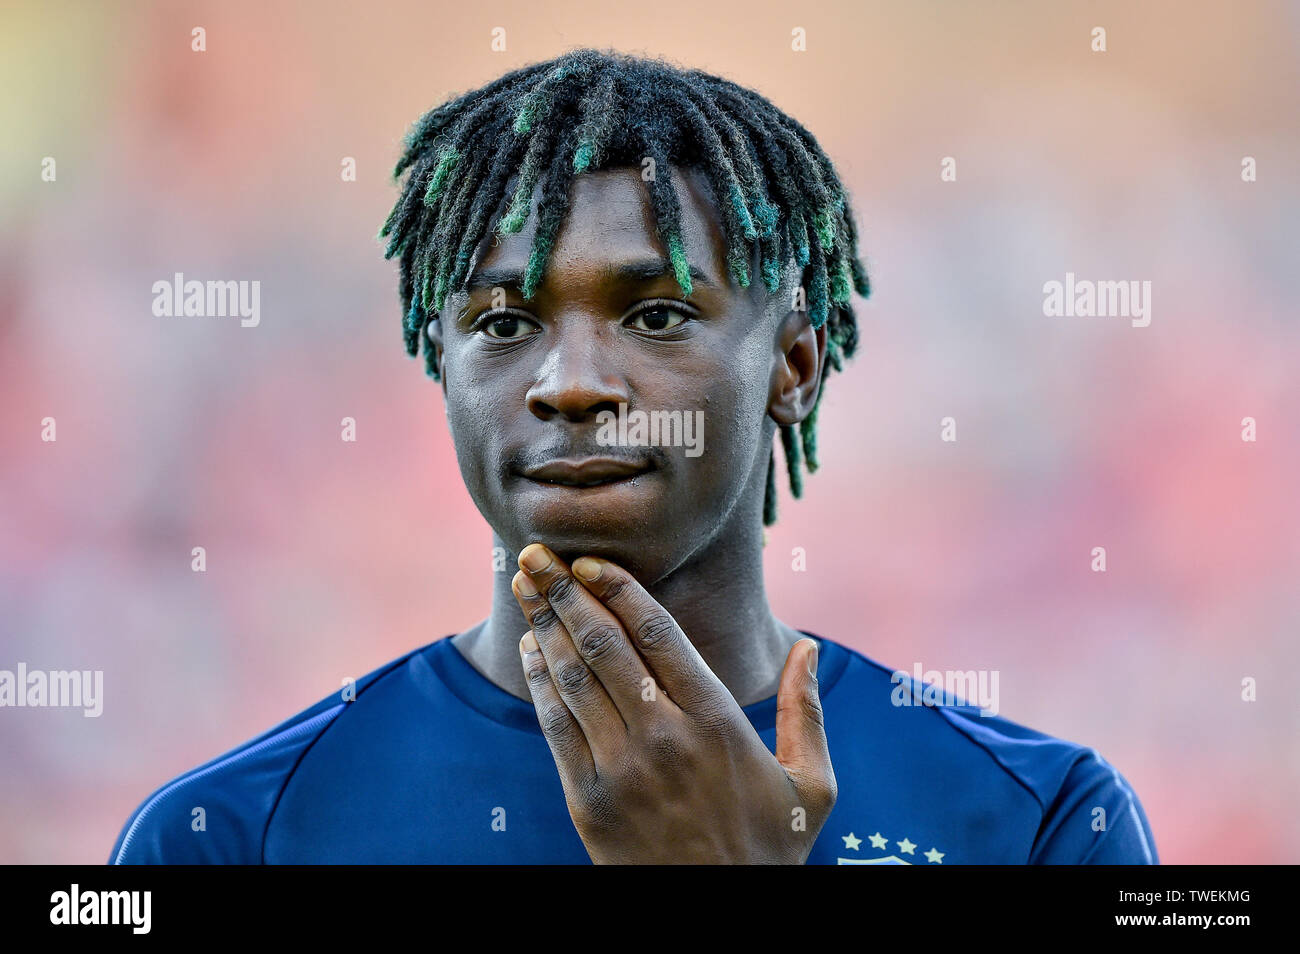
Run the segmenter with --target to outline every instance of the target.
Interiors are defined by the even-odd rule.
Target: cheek
[[[492,423],[500,419],[503,396],[503,378],[488,372],[463,339],[458,336],[447,342],[444,354],[444,366],[446,374],[446,400],[448,424],[459,456],[463,457],[462,468],[468,463],[477,463],[491,446],[497,430]]]
[[[449,377],[446,401],[448,426],[462,476],[468,489],[476,500],[485,489],[488,476],[494,472],[500,428],[493,426],[492,400],[482,384],[462,376],[454,380]]]
[[[746,458],[746,466],[753,455],[756,441],[761,437],[767,406],[771,370],[770,355],[761,335],[750,334],[736,342],[726,363],[716,368],[716,376],[708,391],[709,418],[716,420],[715,428],[721,442],[725,442]]]
[[[703,426],[698,456],[693,456],[684,448],[674,448],[673,458],[688,484],[693,488],[691,505],[696,509],[712,511],[729,504],[743,489],[760,451],[767,400],[766,365],[755,366],[752,354],[736,354],[736,361],[714,368],[708,377],[697,380],[694,400],[687,405],[702,412],[696,416]]]

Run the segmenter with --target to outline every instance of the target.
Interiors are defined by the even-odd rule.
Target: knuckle
[[[578,804],[574,807],[580,816],[583,827],[608,830],[614,828],[617,817],[616,800],[611,792],[596,779],[587,779],[580,784],[578,794]]]
[[[601,592],[601,601],[607,603],[617,603],[630,586],[629,580],[620,575],[614,578],[606,584]]]
[[[556,575],[546,588],[546,594],[548,601],[563,605],[573,601],[578,584],[567,574],[561,573]]]
[[[687,741],[678,734],[672,726],[663,722],[657,721],[647,727],[643,737],[643,744],[649,758],[654,763],[664,765],[678,765],[686,761],[687,749]]]
[[[829,813],[838,800],[838,787],[836,779],[832,772],[827,779],[824,788],[823,795],[825,812]]]
[[[545,735],[551,737],[564,734],[568,731],[571,725],[571,717],[565,709],[560,706],[551,705],[545,707],[540,714],[539,723]]]
[[[583,631],[579,639],[578,649],[583,658],[589,660],[600,660],[609,655],[617,646],[623,635],[620,630],[610,624],[597,624]]]
[[[530,619],[534,631],[540,630],[549,631],[557,627],[559,620],[558,615],[548,602],[544,602],[535,609]]]
[[[544,659],[539,658],[529,660],[525,667],[525,677],[530,686],[535,686],[543,684],[549,680],[549,671]]]
[[[778,703],[778,714],[793,710],[798,717],[807,723],[820,728],[824,730],[824,714],[818,694],[812,690],[800,694],[797,699]]]
[[[803,716],[808,722],[824,729],[824,714],[819,695],[814,691],[809,691],[801,697],[801,711]]]
[[[555,681],[560,690],[572,694],[577,694],[589,686],[593,677],[589,668],[579,660],[562,664],[555,669]]]
[[[647,649],[655,648],[658,644],[672,636],[676,630],[676,624],[674,620],[665,614],[654,614],[640,623],[637,630],[637,641],[640,646]]]
[[[830,814],[838,800],[838,787],[833,773],[825,778],[818,779],[816,783],[810,787],[809,796],[810,807],[818,814],[824,816]]]
[[[810,771],[791,773],[790,777],[795,784],[800,802],[814,817],[824,819],[831,813],[838,799],[838,786],[833,772],[828,766],[825,772],[817,771]]]

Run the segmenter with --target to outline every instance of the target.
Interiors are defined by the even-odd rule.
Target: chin
[[[659,561],[653,541],[647,539],[644,533],[630,533],[624,534],[613,531],[595,533],[570,526],[547,530],[539,528],[535,540],[545,544],[569,564],[581,556],[593,556],[615,563],[639,578],[647,571],[651,571]]]
[[[643,581],[657,578],[662,572],[664,547],[654,538],[665,533],[666,521],[625,512],[619,520],[592,520],[576,510],[564,517],[553,519],[526,519],[518,522],[521,547],[533,542],[543,543],[569,564],[581,556],[593,556],[613,562]]]

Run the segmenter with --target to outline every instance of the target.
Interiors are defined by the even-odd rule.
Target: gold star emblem
[[[842,836],[842,839],[845,843],[845,849],[859,850],[861,839],[856,838],[851,831],[848,836]]]
[[[899,849],[904,853],[911,854],[915,854],[915,849],[917,846],[905,837],[902,841],[897,842]]]

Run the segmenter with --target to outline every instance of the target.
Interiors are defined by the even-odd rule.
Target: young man
[[[1139,802],[1125,780],[1091,749],[1054,739],[905,681],[854,651],[780,622],[767,605],[762,570],[763,525],[775,521],[775,438],[779,431],[793,493],[816,464],[815,419],[825,380],[857,346],[850,292],[869,293],[852,211],[834,169],[809,132],[757,94],[707,74],[605,51],[581,50],[515,72],[432,111],[414,127],[395,175],[411,175],[381,234],[399,259],[406,345],[440,384],[463,478],[503,551],[518,555],[518,573],[497,573],[490,615],[476,626],[411,652],[235,750],[163,786],[132,815],[112,851],[113,863],[483,862],[1156,863],[1155,845]]]

